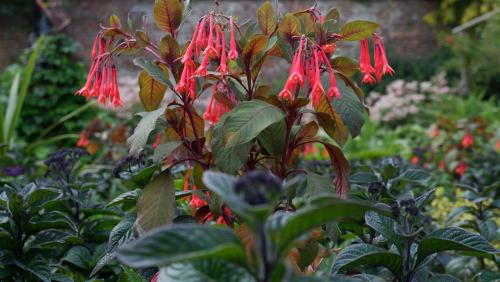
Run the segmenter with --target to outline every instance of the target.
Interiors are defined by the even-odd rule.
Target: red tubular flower
[[[293,100],[293,97],[291,84],[287,81],[283,89],[279,94],[279,98],[282,100],[287,100],[290,102],[294,101]]]
[[[326,55],[330,56],[335,52],[336,48],[336,44],[334,43],[329,43],[331,44],[326,44],[322,46],[321,47],[323,51]]]
[[[206,76],[207,74],[207,67],[209,63],[209,56],[206,52],[205,54],[202,61],[200,65],[196,70],[194,74],[197,75],[202,76]]]
[[[314,50],[315,68],[315,74],[314,81],[310,95],[312,102],[313,105],[319,105],[321,98],[322,95],[325,95],[325,91],[322,84],[321,85],[320,68],[319,70],[320,63],[320,59],[317,50]]]
[[[181,60],[182,64],[188,62],[186,61],[191,59],[193,52],[193,51],[196,47],[196,39],[200,28],[200,24],[198,23],[197,22],[193,36],[190,43],[187,48],[186,51]]]
[[[205,48],[206,46],[206,38],[205,40],[206,34],[206,18],[204,17],[201,22],[200,25],[196,39],[196,56],[199,56],[201,52],[201,50]]]
[[[217,53],[218,57],[221,51],[221,31],[218,25],[216,25],[215,30],[216,34],[215,41],[215,49]]]
[[[192,168],[191,166],[188,166],[186,173],[184,185],[184,191],[188,191],[189,189],[189,184],[190,176]]]
[[[221,57],[218,69],[216,70],[218,71],[223,75],[227,74],[228,73],[227,66],[226,48],[225,45],[225,37],[224,33],[220,32],[221,34],[221,52],[220,50]]]
[[[322,49],[321,51],[317,51],[320,53],[328,68],[329,72],[330,87],[328,91],[328,97],[331,98],[339,98],[341,97],[341,93],[338,89],[334,72],[332,67],[326,55]]]
[[[372,67],[368,44],[368,39],[362,39],[364,40],[360,40],[360,70],[363,75],[362,83],[365,84],[369,84],[373,85],[375,82],[375,80],[372,75],[375,71],[376,70]]]
[[[237,47],[234,34],[234,24],[233,19],[234,18],[230,17],[230,50],[228,53],[228,59],[230,60],[234,60],[238,58],[238,54]]]
[[[117,73],[115,66],[113,64],[112,69],[113,88],[112,93],[113,91],[112,103],[115,108],[122,107],[123,105],[120,96],[118,84]]]
[[[204,51],[204,55],[214,59],[218,57],[218,53],[215,47],[214,48],[213,23],[213,15],[210,15],[209,22],[209,29],[208,44]]]
[[[462,140],[461,143],[462,147],[465,148],[469,148],[473,146],[474,142],[474,137],[470,134],[468,133],[464,135]]]
[[[388,74],[392,76],[394,74],[394,70],[389,66],[387,59],[383,41],[381,37],[374,33],[373,34],[374,54],[375,75],[378,81],[380,82],[382,76],[386,74]]]
[[[218,90],[217,89],[218,83],[214,84],[212,95],[209,101],[209,103],[204,114],[203,113],[203,118],[208,121],[211,125],[214,125],[218,123],[222,115],[230,110],[229,108],[221,103],[218,102],[215,98],[215,96]]]
[[[293,59],[291,68],[290,73],[288,79],[290,81],[294,84],[292,85],[300,84],[298,85],[303,86],[304,81],[303,74],[302,50],[303,48],[304,40],[303,38],[300,42],[298,50],[295,55]]]
[[[159,272],[156,272],[152,278],[150,282],[157,282],[159,274]]]

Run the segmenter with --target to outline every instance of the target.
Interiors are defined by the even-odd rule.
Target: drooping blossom
[[[209,20],[209,34],[208,39],[207,46],[204,51],[204,55],[209,58],[215,59],[218,57],[218,53],[215,47],[214,46],[215,39],[213,34],[214,32],[213,15],[210,15]]]
[[[474,142],[474,136],[468,133],[464,135],[462,139],[461,144],[463,148],[469,148],[473,146]]]
[[[360,57],[359,62],[360,66],[360,70],[363,75],[362,83],[364,84],[368,84],[372,85],[376,82],[372,74],[374,74],[376,70],[372,67],[368,43],[368,39],[362,39],[364,40],[360,40]]]
[[[339,98],[341,94],[338,89],[334,71],[330,63],[327,55],[324,51],[322,47],[312,42],[307,37],[302,37],[299,42],[299,45],[293,57],[289,74],[283,89],[279,92],[279,99],[291,102],[299,89],[301,89],[304,85],[305,81],[308,81],[310,90],[309,95],[313,105],[318,105],[321,101],[322,96],[325,95],[328,99]],[[321,79],[321,75],[324,70],[328,71],[329,77],[329,87],[326,92]]]
[[[109,102],[115,107],[122,107],[122,102],[120,96],[116,69],[111,52],[107,52],[107,47],[112,47],[113,37],[108,41],[104,38],[102,33],[99,33],[96,37],[92,49],[92,62],[84,87],[78,90],[75,94],[77,95],[84,96],[88,99],[93,97],[97,97],[98,103],[105,105]]]
[[[203,118],[207,121],[212,125],[214,125],[218,123],[221,116],[225,113],[230,111],[229,107],[228,106],[221,103],[215,98],[215,96],[219,90],[218,89],[218,83],[216,83],[213,87],[213,91],[209,101],[208,105],[204,114],[203,113]]]
[[[394,74],[394,70],[389,66],[385,50],[383,41],[381,37],[374,33],[373,32],[372,40],[373,38],[374,52],[374,61],[375,75],[379,83],[383,75],[388,74],[392,76]]]
[[[238,54],[236,42],[234,32],[234,25],[235,25],[232,17],[230,17],[230,50],[227,58],[230,60],[234,60],[238,58]]]

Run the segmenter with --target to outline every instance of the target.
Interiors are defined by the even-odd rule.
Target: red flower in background
[[[90,135],[89,132],[85,131],[82,131],[80,134],[80,136],[76,144],[77,147],[85,147],[89,145],[89,139]]]
[[[421,159],[417,156],[413,156],[411,159],[411,163],[415,165],[419,164],[420,160]]]
[[[461,176],[465,175],[464,174],[467,169],[467,164],[465,162],[461,162],[455,167],[454,171],[457,175]]]
[[[463,148],[469,148],[473,146],[474,142],[474,137],[470,134],[468,133],[464,135],[462,139],[461,144]]]

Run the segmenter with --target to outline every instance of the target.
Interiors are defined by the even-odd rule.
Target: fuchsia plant
[[[214,168],[233,174],[257,168],[265,168],[284,179],[294,174],[307,172],[296,165],[304,145],[317,142],[325,146],[336,172],[335,183],[337,193],[342,196],[347,194],[349,165],[340,149],[350,136],[355,137],[359,134],[364,121],[364,108],[362,91],[351,78],[359,69],[363,74],[362,83],[374,84],[385,74],[393,75],[394,71],[388,64],[382,38],[374,33],[379,24],[367,21],[352,21],[341,25],[338,11],[333,9],[324,14],[317,6],[284,15],[276,14],[271,3],[266,2],[258,9],[258,23],[250,21],[238,24],[233,17],[220,12],[212,11],[198,19],[189,42],[182,43],[177,40],[178,29],[182,23],[186,8],[181,0],[155,0],[154,19],[157,26],[167,33],[157,44],[151,39],[146,27],[134,31],[130,23],[128,29],[123,28],[117,15],[110,18],[110,27],[103,27],[96,37],[92,50],[92,63],[85,86],[76,94],[97,99],[100,104],[111,103],[115,108],[122,105],[117,83],[117,72],[113,58],[121,54],[146,55],[150,59],[140,58],[133,61],[143,69],[139,77],[140,97],[146,112],[130,139],[131,153],[136,154],[145,146],[149,135],[155,131],[161,140],[155,150],[155,159],[168,171],[172,166],[183,163],[205,169]],[[273,93],[271,86],[264,84],[260,78],[261,68],[273,56],[290,62],[289,74],[281,91]],[[361,48],[360,63],[351,58],[336,55],[337,43],[344,41],[359,41]],[[199,115],[197,102],[206,92],[211,91],[206,108]],[[374,65],[372,66],[369,48],[369,37],[372,37],[374,49]],[[175,99],[164,101],[165,91],[173,92]],[[329,140],[317,135],[320,127],[327,133]],[[158,126],[157,120],[166,121]]]

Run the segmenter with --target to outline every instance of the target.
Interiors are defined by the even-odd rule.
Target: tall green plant
[[[20,73],[16,74],[10,89],[8,102],[5,108],[0,104],[0,143],[11,147],[14,140],[14,134],[20,118],[21,113],[26,97],[33,72],[39,55],[40,49],[43,43],[44,38],[42,35],[36,42],[32,53],[30,56],[27,64],[23,71],[22,81],[20,84]]]

